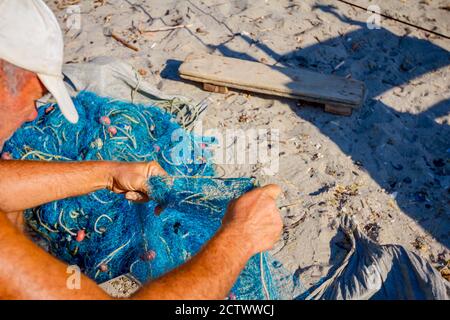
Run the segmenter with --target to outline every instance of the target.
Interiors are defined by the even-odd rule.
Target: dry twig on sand
[[[108,27],[107,27],[105,28],[104,28],[103,32],[105,36],[109,36],[120,43],[128,48],[133,50],[135,51],[139,51],[139,48],[136,46],[130,43],[126,40],[124,39],[115,32]]]
[[[138,31],[142,34],[158,32],[174,30],[174,29],[187,28],[191,27],[192,26],[191,24],[187,25],[182,24],[182,25],[171,26],[154,29],[144,30],[140,30]]]
[[[128,42],[124,39],[122,38],[114,32],[112,32],[111,35],[111,37],[125,46],[135,51],[139,51],[139,48]]]

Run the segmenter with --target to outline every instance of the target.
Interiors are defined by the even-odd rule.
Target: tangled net
[[[126,200],[123,196],[104,190],[78,197],[53,202],[25,211],[25,221],[47,242],[51,253],[69,264],[77,264],[84,273],[98,283],[106,281],[123,274],[131,274],[142,283],[158,277],[177,267],[196,254],[218,229],[228,202],[253,188],[256,182],[250,178],[221,179],[213,177],[215,173],[208,146],[215,141],[188,133],[174,119],[172,115],[155,106],[139,105],[103,98],[89,92],[82,92],[73,100],[81,118],[76,125],[68,123],[55,105],[48,105],[39,109],[37,119],[24,125],[4,146],[4,150],[14,159],[70,161],[78,160],[158,161],[170,176],[164,177],[154,177],[149,179],[152,201],[145,204],[136,204]],[[289,277],[281,272],[281,266],[265,253],[252,257],[238,279],[229,295],[231,299],[271,299],[284,298],[280,281],[289,281]]]

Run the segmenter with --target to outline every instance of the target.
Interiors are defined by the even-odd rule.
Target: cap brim
[[[71,98],[65,86],[63,81],[60,77],[38,74],[39,78],[45,86],[55,98],[62,113],[68,121],[74,124],[78,122],[79,117],[75,107]]]

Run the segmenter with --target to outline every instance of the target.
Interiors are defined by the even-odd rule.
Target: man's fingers
[[[278,185],[274,184],[268,184],[268,185],[261,187],[262,191],[269,196],[275,200],[277,199],[280,194],[282,190],[281,189]]]
[[[134,201],[137,199],[137,196],[135,192],[126,192],[125,195],[125,197],[127,200]]]

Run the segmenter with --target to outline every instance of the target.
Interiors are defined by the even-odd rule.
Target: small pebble
[[[415,62],[409,57],[405,57],[403,60],[403,61],[400,66],[400,69],[403,71],[407,72],[411,70],[415,67]]]
[[[109,117],[107,116],[102,116],[101,118],[100,116],[99,122],[104,125],[110,125],[111,123],[111,121]]]
[[[115,136],[117,133],[117,128],[115,126],[112,126],[108,127],[108,132],[113,136]]]
[[[79,242],[83,241],[85,237],[86,233],[85,234],[85,230],[81,229],[82,230],[78,230],[76,237],[76,241]]]
[[[142,76],[146,76],[148,72],[146,72],[148,71],[142,68],[140,68],[139,70],[138,68],[138,73]]]
[[[13,159],[12,155],[8,152],[3,152],[1,155],[1,159],[4,160],[11,160]]]

